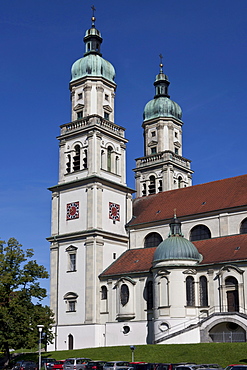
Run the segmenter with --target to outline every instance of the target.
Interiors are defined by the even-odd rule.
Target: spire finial
[[[174,208],[174,219],[177,218],[176,213],[176,208]]]
[[[159,55],[160,59],[160,66],[159,64],[160,68],[160,73],[163,73],[163,55],[161,54]]]
[[[92,23],[92,27],[95,27],[95,22],[96,18],[95,18],[94,14],[96,10],[96,9],[93,4],[91,8],[92,10],[92,19],[91,17]]]

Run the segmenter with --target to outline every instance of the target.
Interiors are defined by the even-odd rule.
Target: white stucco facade
[[[49,346],[49,350],[59,350],[119,345],[174,343],[193,343],[217,341],[223,332],[239,341],[246,341],[247,299],[247,246],[245,254],[247,219],[247,201],[245,192],[247,181],[245,177],[239,180],[239,194],[227,202],[227,195],[217,204],[217,195],[210,205],[208,193],[212,199],[216,190],[227,189],[225,183],[207,185],[203,188],[192,186],[192,172],[189,160],[182,156],[182,130],[181,109],[168,95],[168,78],[161,69],[155,80],[155,98],[146,105],[144,112],[144,156],[136,159],[136,202],[131,198],[134,191],[126,185],[126,146],[125,129],[114,122],[115,71],[112,65],[102,58],[100,51],[101,35],[93,24],[84,37],[86,48],[85,56],[73,64],[70,84],[71,98],[71,122],[62,125],[59,139],[59,183],[50,188],[52,195],[52,212],[50,244],[51,258],[51,308],[55,313],[54,343]],[[182,226],[182,232],[172,232],[171,220],[174,214],[176,207]],[[189,198],[188,207],[183,206]]]

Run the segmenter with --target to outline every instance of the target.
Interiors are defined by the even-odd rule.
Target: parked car
[[[106,361],[96,360],[98,361],[89,361],[85,366],[85,370],[103,370],[104,364],[105,366]]]
[[[41,367],[44,367],[45,369],[46,370],[52,370],[53,365],[56,361],[55,359],[51,358],[46,358],[42,357],[44,358],[41,357]]]
[[[129,365],[131,367],[135,370],[147,370],[148,368],[148,363],[146,362],[130,362]]]
[[[200,364],[195,366],[197,366],[197,368],[203,369],[201,368],[206,369],[212,369],[219,370],[223,370],[223,369],[220,365],[216,364]]]
[[[128,368],[130,367],[129,362],[125,361],[109,361],[111,362],[106,362],[103,367],[103,370],[119,370],[119,368],[124,369]]]
[[[37,364],[37,363],[33,361],[21,360],[22,361],[17,361],[13,368],[15,370],[37,370],[38,365]]]
[[[59,360],[61,361],[57,361],[53,364],[52,369],[53,370],[63,370],[64,368],[64,364],[65,360]]]
[[[90,361],[92,360],[88,358],[69,358],[65,360],[63,367],[64,370],[83,370],[85,369],[85,365]]]
[[[240,364],[230,364],[232,365],[228,365],[227,368],[226,366],[224,370],[231,370],[237,366],[244,366]]]
[[[247,365],[229,365],[233,367],[229,368],[232,370],[247,370]]]

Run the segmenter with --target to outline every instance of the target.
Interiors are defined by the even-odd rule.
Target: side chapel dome
[[[153,265],[162,262],[167,262],[169,265],[169,261],[178,264],[182,263],[183,264],[195,264],[201,262],[203,258],[201,254],[198,251],[194,244],[185,238],[183,236],[181,232],[181,223],[177,219],[175,215],[173,220],[170,224],[170,233],[167,239],[161,242],[157,248],[154,254],[153,261]]]
[[[161,62],[160,67],[160,73],[156,77],[154,84],[155,88],[155,93],[154,99],[149,101],[145,106],[143,116],[144,121],[159,117],[171,117],[176,119],[181,120],[182,116],[182,110],[180,106],[175,102],[171,100],[168,94],[168,87],[170,83],[167,75],[163,74],[163,65]]]
[[[103,58],[100,52],[100,47],[103,40],[100,31],[97,30],[94,25],[95,17],[92,17],[92,27],[86,31],[84,39],[85,47],[86,50],[83,58],[78,59],[72,66],[71,71],[71,81],[73,81],[86,76],[93,76],[102,77],[110,81],[110,82],[114,82],[115,76],[115,70],[112,64],[108,61]]]

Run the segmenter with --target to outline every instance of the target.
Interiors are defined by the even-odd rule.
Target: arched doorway
[[[68,348],[69,350],[73,350],[73,343],[74,339],[72,334],[69,334],[68,337]]]
[[[236,278],[231,276],[226,278],[225,282],[227,299],[227,311],[230,312],[238,312],[239,310],[239,301],[238,286],[238,282]]]

